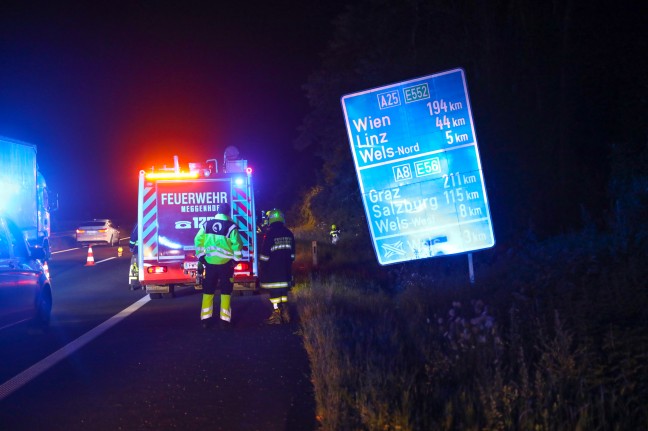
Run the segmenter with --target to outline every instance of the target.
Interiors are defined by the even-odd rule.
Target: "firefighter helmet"
[[[224,214],[228,216],[231,214],[231,208],[229,204],[227,203],[221,203],[220,205],[219,203],[217,210],[217,214]]]
[[[285,219],[284,215],[282,211],[278,209],[274,209],[270,211],[269,210],[268,219],[268,224],[271,224],[275,222],[280,222],[285,223]]]

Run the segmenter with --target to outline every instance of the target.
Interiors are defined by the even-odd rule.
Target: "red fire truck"
[[[238,159],[238,150],[229,146],[225,153],[223,165],[219,166],[215,158],[202,163],[189,163],[187,169],[181,169],[176,155],[173,167],[140,171],[138,201],[138,233],[139,243],[137,261],[140,285],[153,299],[165,296],[173,297],[177,286],[191,286],[200,289],[200,277],[196,278],[197,264],[194,242],[195,235],[206,221],[215,218],[218,204],[229,203],[232,209],[231,217],[238,227],[243,243],[243,256],[234,269],[234,291],[247,294],[257,291],[258,264],[257,255],[256,224],[252,170],[245,159]]]

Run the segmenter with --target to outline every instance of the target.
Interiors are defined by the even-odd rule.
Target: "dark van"
[[[52,304],[51,284],[43,268],[45,253],[43,249],[29,246],[23,233],[14,222],[0,214],[0,330],[18,323],[28,321],[35,326],[43,329],[49,326]]]

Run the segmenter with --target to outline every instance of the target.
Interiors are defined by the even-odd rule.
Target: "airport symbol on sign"
[[[463,69],[454,69],[448,71],[343,96],[341,100],[347,132],[372,239],[378,262],[383,265],[431,257],[463,253],[493,247],[495,240],[465,77]]]

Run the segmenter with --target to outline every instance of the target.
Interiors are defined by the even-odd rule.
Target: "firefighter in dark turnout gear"
[[[260,251],[260,287],[268,291],[273,308],[273,312],[265,323],[272,324],[290,323],[290,314],[288,308],[288,292],[292,284],[292,264],[295,259],[295,242],[293,233],[284,225],[285,218],[282,212],[276,208],[269,212],[268,219],[268,227],[263,239]]]
[[[205,268],[205,278],[203,282],[203,291],[201,311],[201,318],[204,327],[210,326],[213,310],[214,294],[216,289],[220,289],[220,321],[231,323],[231,313],[230,302],[233,285],[231,280],[233,276],[234,262],[240,260],[242,256],[242,243],[237,226],[230,217],[231,210],[229,204],[221,203],[218,207],[215,219],[205,222],[204,227],[200,228],[194,239],[196,250],[196,256]]]

